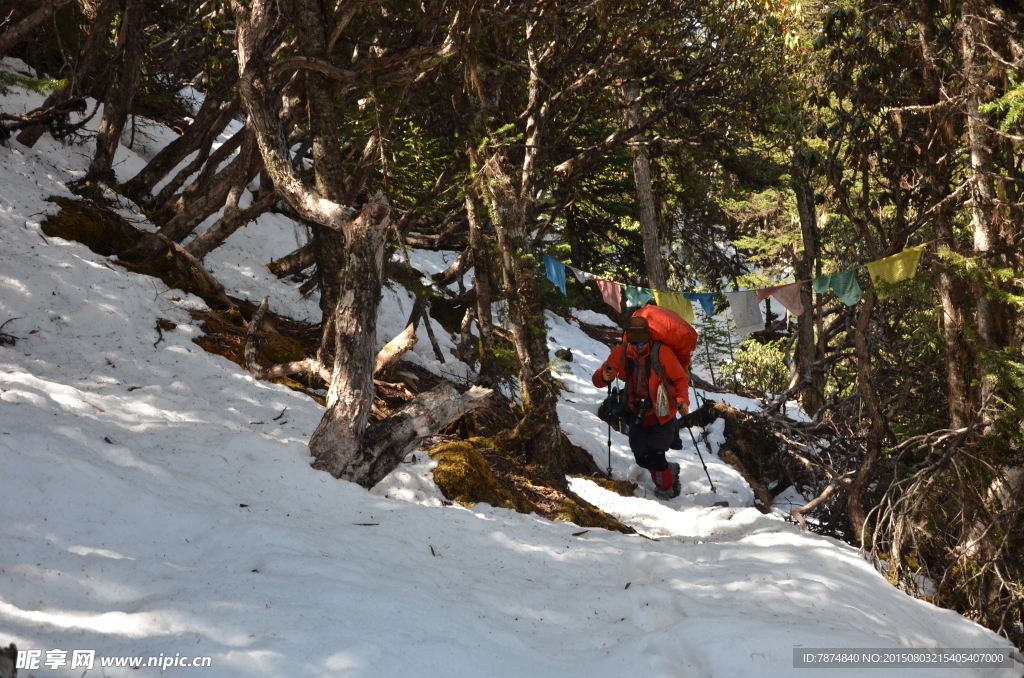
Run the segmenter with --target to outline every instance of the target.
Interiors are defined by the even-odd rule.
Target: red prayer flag
[[[801,285],[808,281],[801,281],[785,285],[766,288],[757,290],[757,301],[759,303],[769,296],[773,297],[785,308],[794,315],[798,316],[803,314],[804,308],[802,303],[800,291]]]
[[[601,292],[604,301],[616,311],[621,313],[621,284],[610,280],[594,277],[593,279]]]

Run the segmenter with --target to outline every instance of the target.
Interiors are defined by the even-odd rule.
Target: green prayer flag
[[[821,294],[832,289],[846,305],[851,306],[856,305],[862,297],[862,291],[856,279],[856,268],[819,277],[812,280],[812,288],[816,293]]]
[[[648,301],[654,297],[654,293],[651,289],[637,286],[625,285],[624,288],[628,306],[641,307]]]

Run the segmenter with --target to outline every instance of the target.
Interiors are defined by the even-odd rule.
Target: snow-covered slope
[[[711,495],[691,442],[675,457],[685,466],[687,494],[671,502],[614,496],[586,480],[573,480],[575,490],[658,540],[582,528],[481,505],[472,509],[443,505],[429,478],[429,463],[421,452],[371,492],[311,469],[306,442],[322,414],[317,404],[285,387],[256,381],[231,362],[204,352],[190,341],[199,334],[184,308],[201,302],[111,264],[79,244],[43,236],[38,222],[57,207],[44,198],[69,194],[64,183],[85,170],[89,148],[64,147],[45,136],[35,149],[0,148],[0,322],[18,344],[0,347],[0,642],[43,651],[41,667],[18,676],[157,676],[160,669],[101,668],[101,657],[211,657],[209,669],[168,667],[167,675],[254,676],[424,676],[757,677],[821,674],[793,668],[793,648],[889,647],[1007,648],[1006,641],[949,611],[909,598],[893,588],[851,548],[749,508],[749,489],[732,469],[704,451],[720,495]],[[261,263],[295,243],[293,225],[272,217],[244,229],[208,262],[233,294],[288,300],[295,290],[265,273]],[[572,325],[552,316],[552,346],[570,346],[574,353],[559,414],[570,437],[606,464],[606,430],[592,413],[601,397],[588,378],[607,351]],[[405,316],[409,299],[389,290],[380,334],[384,340]],[[931,669],[927,676],[1020,676],[1019,669]],[[617,475],[631,474],[625,440],[615,436],[612,459]],[[73,650],[96,650],[95,669],[70,668]],[[245,260],[245,251],[254,242],[280,243],[283,249]],[[455,370],[451,361],[439,367],[425,341],[418,358],[435,369]],[[46,668],[48,650],[66,650],[67,665]],[[30,94],[4,100],[5,110],[34,103]],[[861,675],[902,676],[907,670],[875,669]],[[178,324],[159,340],[158,317]],[[454,344],[435,326],[445,351]],[[142,161],[123,148],[125,164]],[[709,507],[725,497],[730,508]]]

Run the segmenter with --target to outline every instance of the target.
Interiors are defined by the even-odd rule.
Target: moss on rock
[[[468,506],[481,502],[526,513],[533,512],[537,508],[523,497],[514,494],[496,479],[483,455],[469,442],[458,441],[440,444],[428,450],[429,455],[439,463],[434,470],[434,479],[439,488],[447,498]]]
[[[279,335],[267,335],[260,338],[258,361],[262,364],[265,360],[268,365],[300,361],[306,358],[305,348],[301,342],[295,339]]]
[[[486,438],[478,437],[465,441],[446,442],[429,449],[427,453],[439,463],[434,472],[435,482],[446,498],[471,506],[476,503],[488,503],[494,506],[514,509],[522,513],[535,513],[551,520],[562,520],[572,522],[583,527],[594,527],[629,533],[636,532],[612,516],[591,505],[565,488],[556,487],[544,468],[526,464],[503,446],[500,437]]]
[[[106,256],[127,250],[142,241],[146,234],[129,223],[114,212],[91,202],[54,196],[47,199],[61,207],[61,211],[44,219],[41,224],[41,229],[45,235],[82,243],[95,253]]]
[[[627,481],[619,481],[602,477],[597,477],[586,475],[578,475],[578,477],[584,478],[597,484],[607,490],[626,497],[634,497],[638,484]]]

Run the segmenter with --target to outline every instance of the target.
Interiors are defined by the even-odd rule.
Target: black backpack
[[[625,389],[616,386],[611,388],[608,395],[599,407],[597,414],[599,418],[609,424],[612,429],[624,434],[628,434],[628,423],[633,414],[628,405],[627,395]]]

